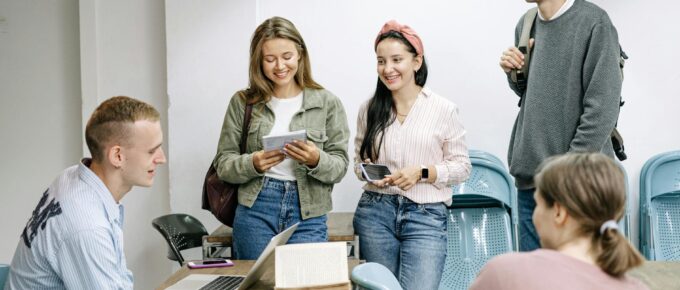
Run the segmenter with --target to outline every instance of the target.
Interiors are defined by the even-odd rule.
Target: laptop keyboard
[[[220,276],[208,284],[200,288],[199,290],[233,290],[238,288],[238,287],[243,281],[245,277],[241,276]]]

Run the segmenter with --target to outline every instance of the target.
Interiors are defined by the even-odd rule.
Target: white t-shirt
[[[275,120],[274,125],[269,135],[288,133],[286,132],[291,132],[290,125],[292,118],[302,107],[303,93],[301,92],[296,97],[281,99],[283,98],[272,97],[269,102],[269,105],[275,116]],[[286,159],[266,172],[264,176],[282,180],[296,180],[294,173],[295,163],[296,161],[289,157],[286,157]]]

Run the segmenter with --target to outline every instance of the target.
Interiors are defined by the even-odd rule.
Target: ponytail
[[[540,167],[534,179],[538,192],[548,207],[552,207],[555,203],[559,203],[579,223],[578,235],[588,237],[591,241],[590,253],[601,270],[614,277],[621,277],[629,270],[642,264],[645,260],[639,253],[619,231],[617,221],[624,215],[626,198],[625,189],[625,175],[621,167],[611,158],[600,153],[570,153],[546,160]]]
[[[593,249],[598,249],[598,253],[596,255],[596,263],[603,271],[612,276],[616,277],[620,277],[631,269],[642,265],[644,260],[637,250],[615,229],[609,228],[610,229],[605,229],[601,235],[599,233],[593,236]]]

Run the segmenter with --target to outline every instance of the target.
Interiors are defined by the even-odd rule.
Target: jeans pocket
[[[364,192],[363,192],[358,203],[359,208],[360,207],[363,206],[368,206],[373,204],[376,202],[376,198],[378,194],[366,191]]]
[[[447,211],[446,205],[443,204],[445,203],[429,203],[425,204],[419,204],[418,206],[419,210],[423,211],[425,213],[438,219],[446,219]]]

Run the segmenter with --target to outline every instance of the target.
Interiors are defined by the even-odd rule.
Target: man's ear
[[[560,204],[556,202],[553,206],[554,208],[553,220],[558,227],[564,226],[565,225],[567,220],[568,220],[569,215],[565,207]]]
[[[122,167],[123,159],[124,159],[122,153],[122,147],[119,145],[115,145],[110,147],[107,151],[108,152],[107,157],[108,161],[111,163],[114,168],[118,168]]]

